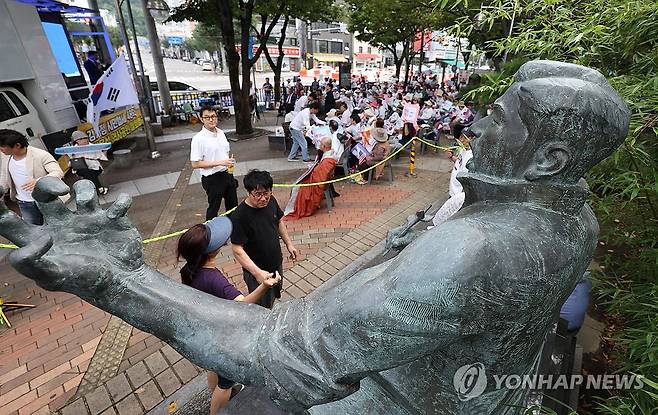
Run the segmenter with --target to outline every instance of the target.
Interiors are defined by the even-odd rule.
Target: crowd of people
[[[321,144],[323,138],[330,138],[332,142],[331,150],[336,162],[336,168],[351,176],[353,183],[362,185],[368,183],[360,172],[378,164],[371,176],[376,180],[383,176],[384,165],[379,163],[396,150],[406,145],[412,138],[421,134],[424,139],[438,142],[442,134],[459,146],[459,138],[468,127],[481,116],[476,110],[473,102],[460,100],[457,85],[451,80],[442,84],[436,75],[421,74],[412,77],[408,84],[397,82],[368,82],[365,78],[353,77],[349,88],[341,88],[330,78],[319,80],[315,79],[308,88],[303,86],[300,80],[287,80],[283,86],[282,99],[279,106],[279,112],[284,118],[284,130],[288,131],[292,144],[286,160],[312,162],[308,147],[314,145],[318,153],[316,163],[323,158]],[[307,216],[315,211],[317,197],[309,197],[310,189],[304,189],[299,192],[307,194],[300,200],[308,200],[313,206],[298,206],[293,218]],[[334,175],[332,171],[322,175],[312,174],[316,181],[327,181]],[[320,193],[324,190],[320,185]]]
[[[354,77],[349,88],[340,88],[330,77],[319,81],[315,79],[309,88],[304,87],[300,81],[287,80],[284,86],[279,112],[285,116],[284,123],[288,125],[293,143],[287,161],[298,161],[301,154],[301,161],[311,161],[308,150],[309,141],[319,148],[324,133],[320,130],[314,131],[313,126],[321,126],[335,120],[334,130],[325,130],[324,135],[336,134],[338,141],[333,149],[335,154],[338,145],[342,145],[343,153],[336,155],[339,166],[345,165],[352,174],[382,159],[379,154],[373,154],[373,147],[378,146],[377,153],[381,153],[383,146],[378,144],[383,143],[382,128],[387,142],[387,151],[398,149],[419,133],[419,128],[424,128],[424,138],[437,141],[443,133],[457,140],[463,130],[481,116],[475,111],[474,103],[461,101],[457,87],[452,80],[442,85],[435,75],[420,74],[413,77],[408,84],[392,82],[368,82],[363,78]],[[414,111],[412,116],[404,112],[407,105]],[[365,184],[365,179],[356,177],[354,183]],[[375,180],[381,176],[381,170],[375,174]]]

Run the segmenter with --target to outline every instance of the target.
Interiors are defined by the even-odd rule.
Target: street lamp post
[[[306,69],[310,69],[313,68],[314,63],[313,54],[313,50],[312,27],[312,23],[308,21],[307,26],[307,46],[308,64],[308,68]]]
[[[172,101],[167,78],[164,66],[160,42],[155,25],[154,17],[165,21],[169,16],[169,7],[165,0],[141,0],[141,5],[144,13],[145,23],[151,51],[162,108],[165,114],[172,115]]]
[[[126,25],[121,7],[123,0],[115,0],[115,5],[119,22],[120,30],[129,59],[130,66],[132,71],[133,77],[138,86],[138,94],[140,99],[139,106],[142,118],[142,121],[147,144],[151,153],[151,159],[160,158],[160,154],[157,150],[150,121],[145,116],[147,111],[145,104],[146,91],[144,89],[144,83],[137,73],[128,35],[127,36]],[[140,67],[143,74],[143,67],[140,56],[138,46],[136,34],[134,30],[134,22],[132,18],[132,11],[128,0],[128,10],[134,34],[135,46],[137,49],[137,55],[139,59]]]

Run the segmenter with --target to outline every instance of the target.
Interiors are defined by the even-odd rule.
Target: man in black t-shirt
[[[250,293],[254,290],[266,279],[272,277],[274,272],[278,272],[283,276],[282,264],[283,260],[279,239],[281,237],[293,261],[297,259],[298,252],[288,234],[285,224],[281,220],[283,213],[272,194],[273,180],[268,171],[253,170],[244,177],[244,186],[248,193],[246,198],[237,208],[231,216],[233,227],[231,238],[232,248],[234,256],[243,268],[243,277]],[[283,281],[279,285],[272,287],[261,299],[258,304],[267,308],[272,308],[275,298],[280,298]]]

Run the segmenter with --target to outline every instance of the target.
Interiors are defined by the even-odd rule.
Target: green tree
[[[407,57],[415,35],[418,31],[418,24],[413,20],[407,3],[400,0],[349,0],[348,5],[350,18],[349,23],[350,31],[357,33],[357,39],[389,51],[392,55],[396,71],[395,75],[399,80],[402,64]],[[401,46],[401,52],[397,49]]]
[[[234,104],[236,112],[236,133],[241,134],[249,134],[252,130],[250,104],[249,100],[251,85],[250,70],[263,52],[264,44],[259,45],[251,58],[246,52],[249,48],[249,40],[251,33],[256,4],[255,0],[192,0],[175,9],[170,19],[174,21],[190,20],[204,23],[217,28],[221,34],[225,50],[230,84],[234,99]],[[269,37],[284,8],[284,2],[272,12],[267,14],[267,19],[261,26],[264,30],[258,35],[265,38]],[[237,47],[243,53],[238,53]]]
[[[206,51],[210,52],[214,63],[215,63],[215,54],[221,55],[219,52],[222,47],[222,39],[220,29],[216,26],[203,22],[199,22],[194,29],[191,40],[191,44],[195,50],[202,51]],[[219,61],[220,66],[223,67],[224,63]],[[219,65],[215,65],[216,68]]]
[[[602,266],[601,271],[596,273],[595,296],[615,323],[608,336],[614,344],[612,369],[655,377],[658,360],[658,339],[655,334],[658,326],[658,213],[656,208],[658,201],[658,139],[658,2],[638,0],[490,0],[482,10],[484,15],[483,30],[515,15],[516,20],[511,36],[503,35],[489,41],[487,45],[500,57],[506,53],[520,61],[534,59],[551,59],[577,63],[596,68],[604,74],[625,100],[631,110],[631,124],[629,134],[624,144],[617,152],[594,168],[587,177],[592,192],[590,202],[601,223],[600,241],[607,247],[598,259]],[[639,413],[653,413],[658,406],[658,395],[655,390],[656,384],[646,380],[645,390],[629,390],[598,404],[597,413],[629,415]],[[512,83],[506,73],[484,79],[484,85],[468,94],[498,96]],[[471,33],[477,30],[469,18],[461,18],[454,29],[462,33]]]
[[[135,27],[138,36],[147,36],[144,14],[142,9],[137,2],[131,3],[134,20]],[[115,4],[114,0],[98,0],[98,7],[104,9],[110,10],[116,12]],[[126,1],[124,1],[122,5],[122,9],[124,16],[126,20],[126,24],[129,25],[128,20],[128,14]]]
[[[341,18],[342,12],[340,8],[331,3],[319,0],[286,0],[283,2],[270,0],[259,3],[259,10],[260,30],[253,26],[254,31],[260,34],[264,33],[265,23],[267,22],[268,16],[279,11],[280,5],[284,5],[279,18],[280,26],[280,31],[267,39],[262,35],[257,38],[263,46],[264,55],[274,73],[274,82],[275,102],[279,102],[281,95],[281,75],[284,55],[283,48],[286,38],[288,25],[294,23],[295,19],[300,19],[304,21],[329,23],[334,22]],[[278,51],[278,55],[275,62],[266,46],[268,42],[276,41]]]
[[[120,47],[124,45],[124,42],[120,32],[119,28],[115,26],[116,27],[107,27],[107,29],[110,39],[112,46],[115,50],[115,51]]]
[[[418,34],[430,30],[436,30],[449,25],[445,20],[446,14],[436,7],[422,2],[410,2],[406,0],[348,0],[349,26],[351,31],[357,33],[357,39],[387,50],[392,54],[394,64],[396,68],[396,78],[400,78],[402,64],[406,62],[405,83],[408,76],[410,63],[414,55],[413,44]]]

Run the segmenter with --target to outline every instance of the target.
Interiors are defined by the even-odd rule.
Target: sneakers
[[[297,162],[300,160],[287,158],[287,161],[290,162]]]
[[[108,193],[109,189],[106,187],[102,187],[98,189],[97,190],[98,194],[101,195],[106,195]]]
[[[245,389],[245,385],[240,383],[236,383],[232,388],[230,397],[229,399],[235,398],[234,397]]]

